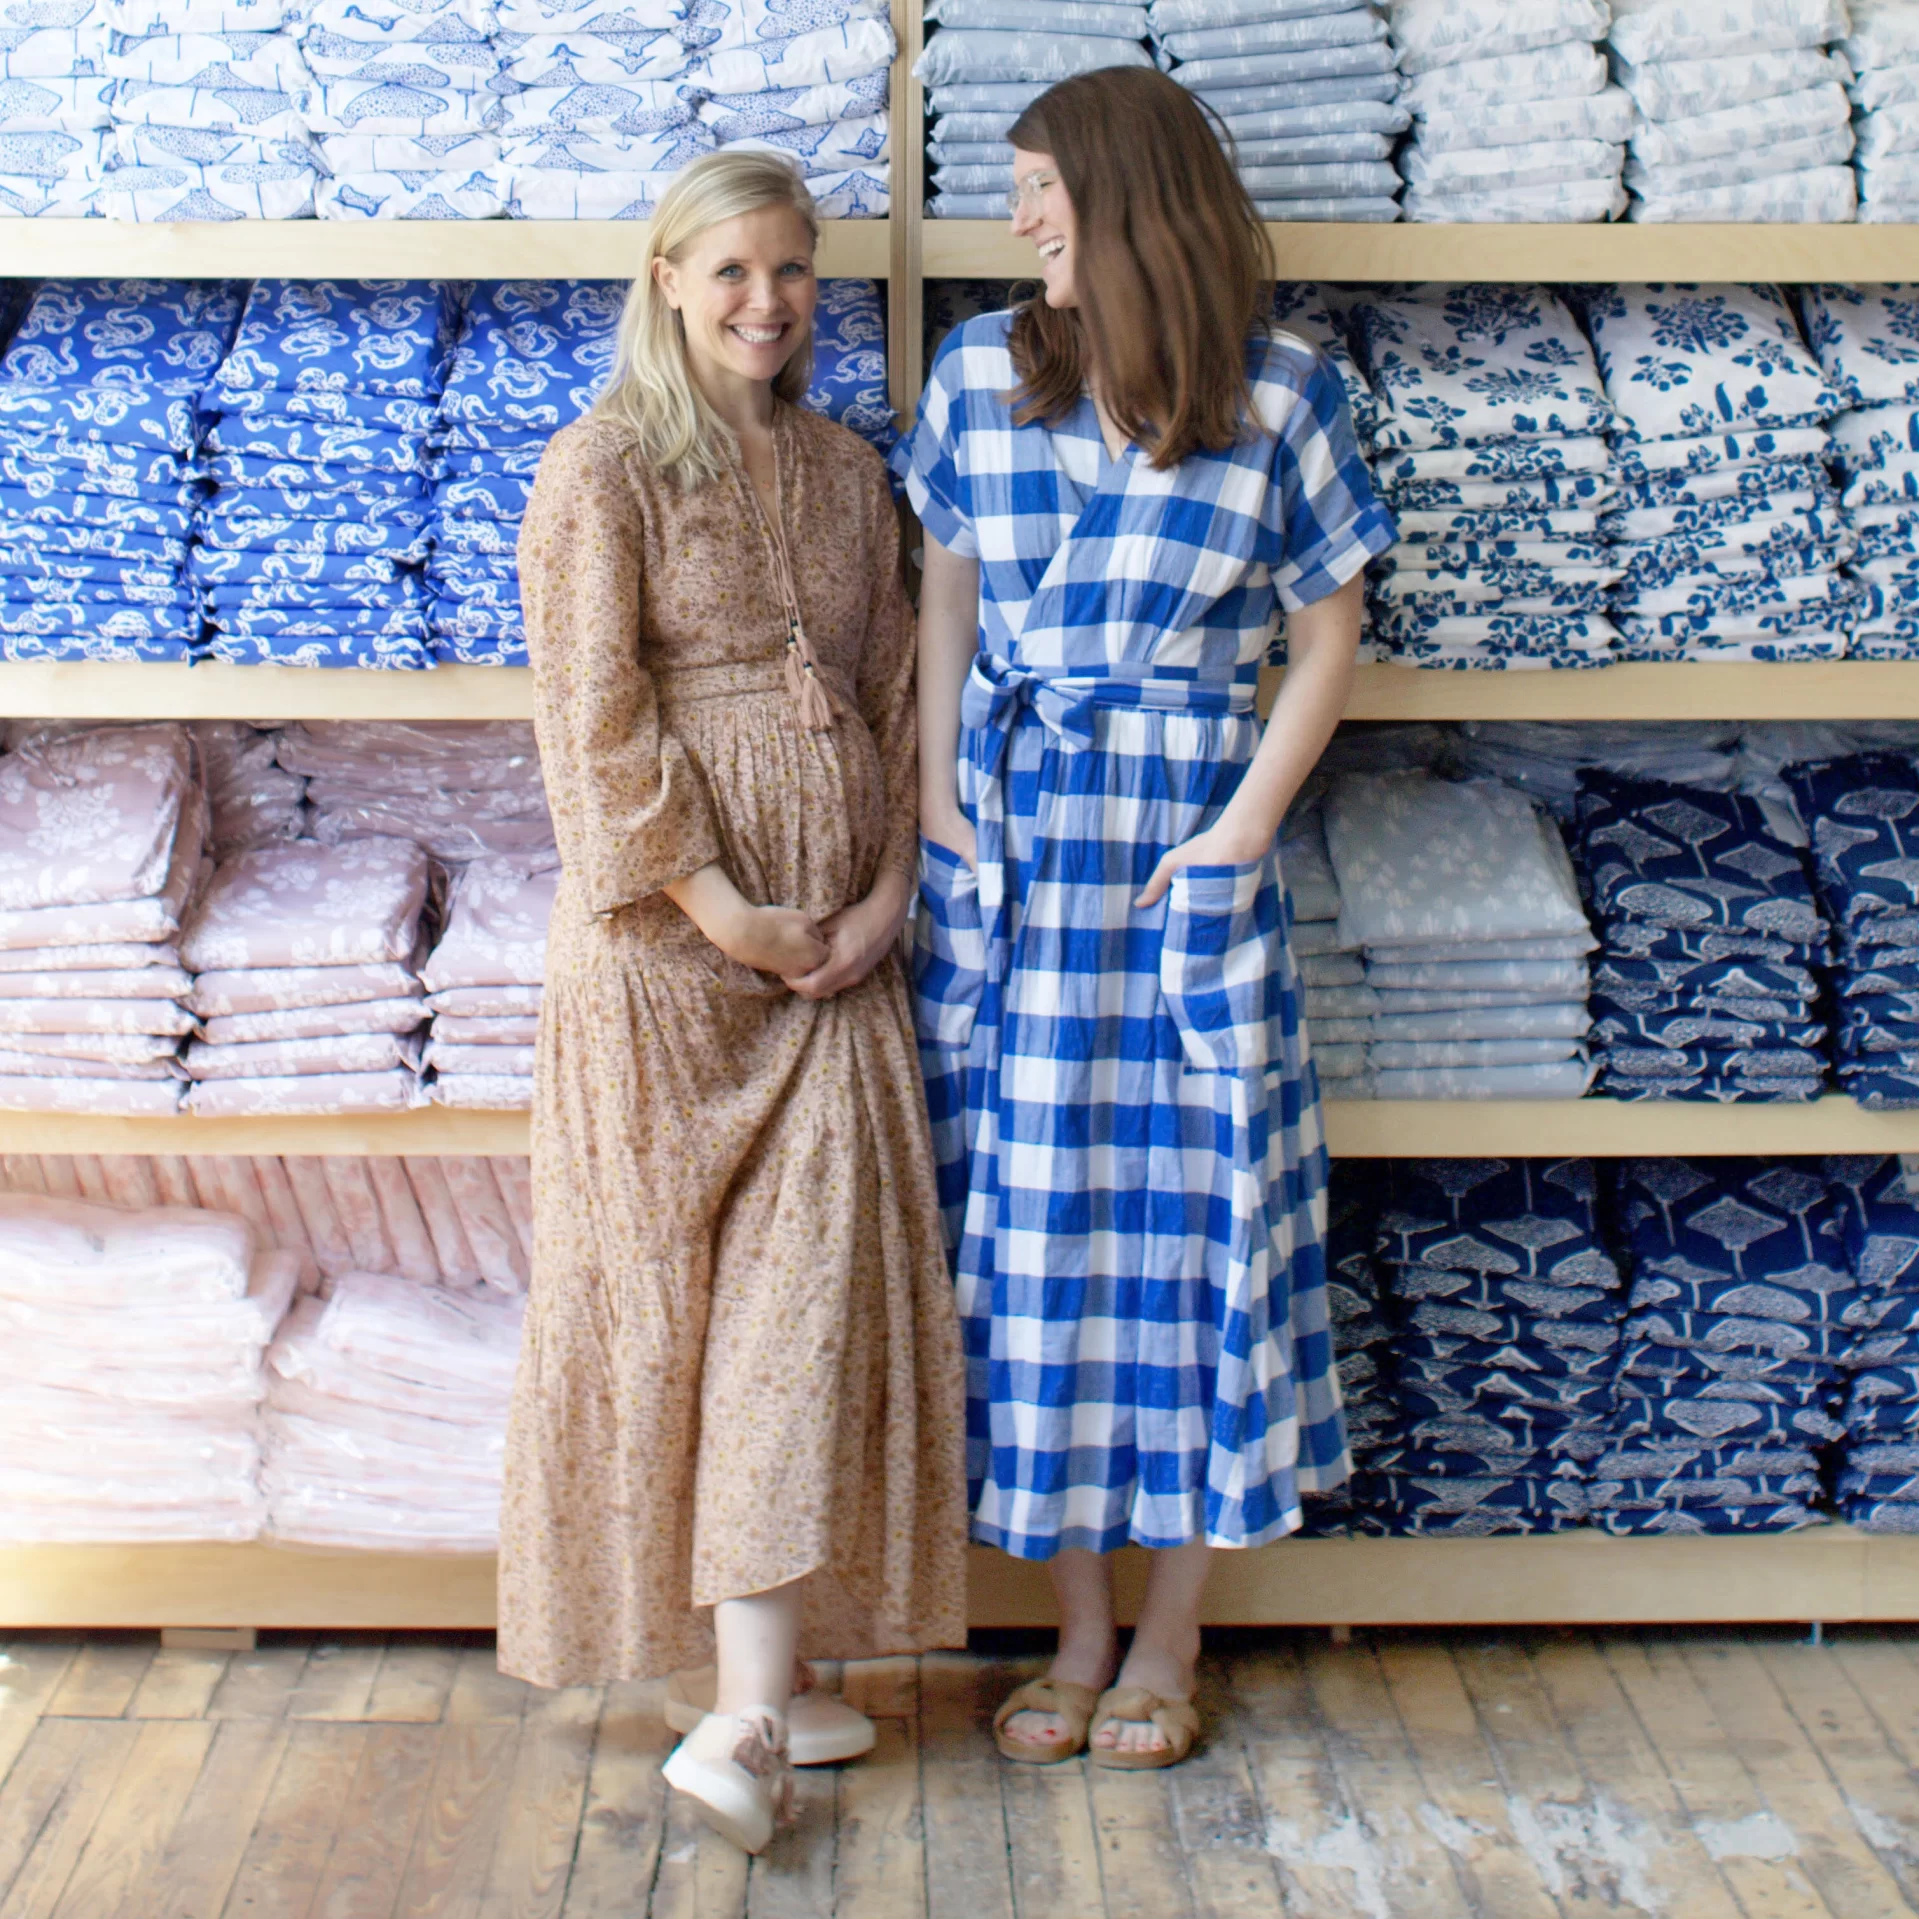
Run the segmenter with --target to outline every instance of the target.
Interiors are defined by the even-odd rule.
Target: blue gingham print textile
[[[917,1005],[966,1345],[974,1535],[1026,1558],[1127,1543],[1255,1545],[1299,1526],[1301,1493],[1335,1487],[1348,1472],[1325,1297],[1325,1157],[1282,876],[1274,853],[1242,868],[1190,868],[1151,910],[1129,903],[1160,857],[1217,818],[1258,744],[1251,694],[1278,612],[1330,594],[1391,536],[1354,442],[1337,376],[1321,357],[1282,339],[1248,346],[1260,432],[1156,474],[1135,451],[1107,458],[1090,399],[1058,429],[1011,422],[1007,315],[969,319],[947,338],[896,466],[932,537],[981,561],[980,650],[964,696],[959,790],[978,828],[978,877],[936,846],[923,858]]]

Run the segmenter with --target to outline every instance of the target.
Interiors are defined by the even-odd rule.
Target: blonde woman
[[[962,1370],[907,988],[894,951],[917,870],[913,622],[900,576],[895,515],[879,457],[847,430],[798,408],[809,370],[818,224],[800,176],[778,156],[726,152],[690,166],[662,198],[621,324],[616,364],[592,416],[556,436],[542,461],[518,549],[540,750],[564,867],[550,932],[533,1124],[535,1268],[508,1445],[500,1582],[500,1663],[507,1672],[554,1687],[664,1674],[718,1656],[715,1698],[666,1767],[716,1827],[752,1852],[768,1842],[784,1783],[789,1715],[832,1742],[832,1712],[806,1714],[802,1657],[864,1657],[960,1643],[964,1636]]]

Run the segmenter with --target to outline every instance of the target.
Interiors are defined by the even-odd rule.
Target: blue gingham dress
[[[951,334],[934,363],[917,426],[894,460],[927,531],[981,567],[980,648],[963,695],[960,799],[978,828],[978,877],[948,850],[923,840],[917,978],[921,1043],[967,1354],[969,1466],[975,1537],[1026,1558],[1127,1544],[1255,1546],[1298,1527],[1301,1493],[1336,1487],[1349,1473],[1328,1319],[1324,1247],[1326,1155],[1289,934],[1292,914],[1274,851],[1246,866],[1188,867],[1150,910],[1130,904],[1164,853],[1214,822],[1260,740],[1253,695],[1277,613],[1329,596],[1393,538],[1357,449],[1337,374],[1314,350],[1284,336],[1248,342],[1259,436],[1157,473],[1134,448],[1111,460],[1089,398],[1064,426],[1014,425],[1007,397],[1017,385],[1003,312],[972,319]]]

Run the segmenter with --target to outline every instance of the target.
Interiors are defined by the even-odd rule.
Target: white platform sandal
[[[829,1693],[808,1689],[792,1696],[787,1713],[788,1760],[793,1766],[814,1766],[847,1762],[871,1752],[877,1740],[872,1720]],[[709,1666],[673,1674],[667,1685],[663,1711],[666,1724],[674,1731],[687,1735],[714,1707],[717,1688],[716,1667]]]
[[[758,1854],[770,1843],[776,1824],[791,1817],[791,1779],[780,1716],[769,1707],[754,1707],[736,1715],[707,1714],[669,1757],[661,1771],[669,1786],[693,1800],[706,1824],[748,1854]]]

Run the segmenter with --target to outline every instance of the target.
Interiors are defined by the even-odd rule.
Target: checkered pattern
[[[1007,315],[989,315],[958,328],[936,361],[915,434],[895,458],[916,509],[942,545],[981,558],[981,650],[964,695],[960,796],[979,829],[979,875],[939,847],[925,847],[918,935],[920,1032],[968,1357],[970,1473],[975,1537],[1031,1559],[1069,1548],[1260,1544],[1298,1527],[1300,1493],[1337,1486],[1348,1470],[1327,1308],[1324,1242],[1326,1158],[1289,934],[1292,916],[1273,852],[1244,868],[1190,868],[1151,910],[1130,904],[1162,854],[1216,820],[1259,744],[1252,696],[1278,608],[1312,604],[1353,576],[1392,536],[1356,450],[1337,377],[1320,357],[1284,338],[1250,348],[1262,436],[1156,474],[1133,455],[1107,459],[1090,400],[1063,428],[1014,427],[1005,397],[1017,383],[1005,345]]]

